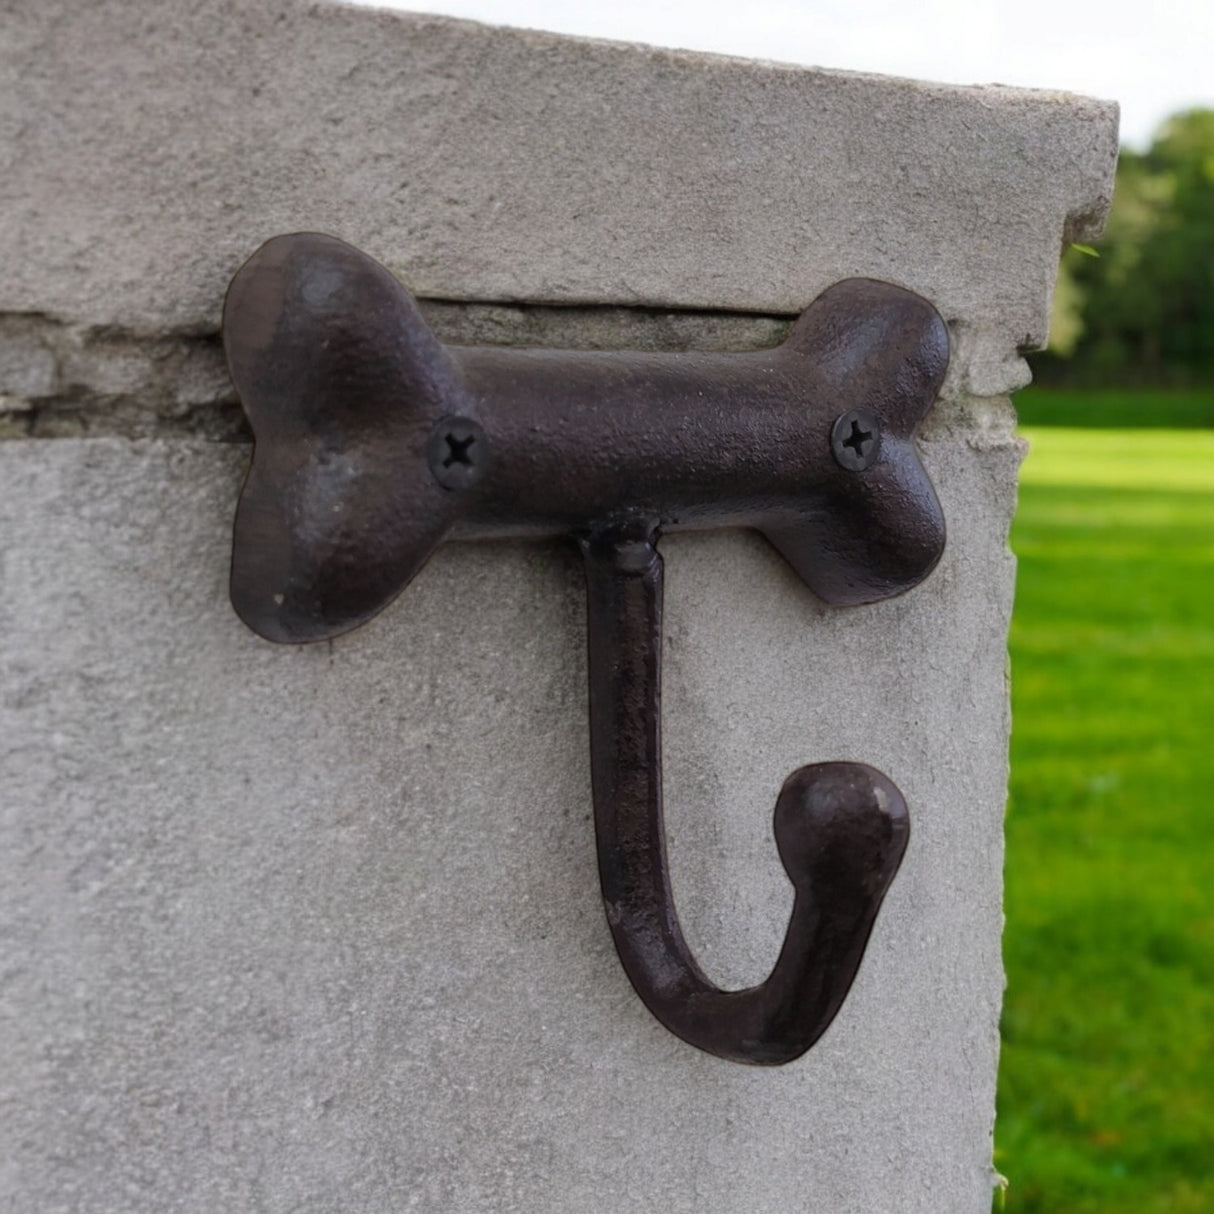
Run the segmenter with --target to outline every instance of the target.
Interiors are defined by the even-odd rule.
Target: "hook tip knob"
[[[864,763],[834,762],[801,767],[786,780],[776,804],[774,830],[781,859],[795,887],[812,886],[820,899],[827,888],[863,890],[870,896],[881,897],[897,870],[909,838],[909,815],[902,794],[885,775]]]

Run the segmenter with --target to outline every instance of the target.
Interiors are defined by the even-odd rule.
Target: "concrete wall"
[[[1019,455],[1007,393],[1025,379],[1019,349],[1042,341],[1060,243],[1092,236],[1107,206],[1116,142],[1115,108],[1068,95],[951,88],[592,42],[329,5],[222,0],[89,4],[52,0],[5,8],[0,39],[0,435],[0,929],[3,933],[0,1208],[15,1211],[646,1211],[985,1212],[1001,992],[1001,834],[1008,729],[1005,646],[1014,570],[1005,543]],[[334,231],[396,269],[447,340],[664,348],[760,346],[832,280],[864,273],[905,284],[936,302],[954,333],[954,368],[921,440],[950,524],[949,547],[936,574],[906,597],[864,609],[823,608],[756,535],[725,533],[668,537],[665,746],[674,883],[688,937],[713,978],[731,985],[761,980],[777,953],[791,899],[769,832],[775,792],[793,767],[830,758],[872,762],[899,784],[912,810],[912,840],[853,990],[832,1028],[803,1060],[771,1072],[703,1056],[664,1031],[635,997],[612,951],[595,874],[585,710],[584,601],[577,555],[565,544],[447,546],[389,612],[331,645],[277,648],[249,634],[226,602],[231,516],[249,450],[215,335],[225,281],[265,236],[302,227]]]

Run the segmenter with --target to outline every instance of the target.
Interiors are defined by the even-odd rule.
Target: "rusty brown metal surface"
[[[254,460],[237,510],[230,593],[241,618],[266,639],[300,643],[339,635],[383,610],[445,539],[568,534],[583,547],[588,583],[592,758],[600,875],[611,929],[628,977],[660,1021],[693,1045],[736,1061],[773,1065],[798,1057],[824,1031],[846,994],[909,834],[906,807],[889,779],[860,763],[831,763],[802,768],[787,780],[776,807],[776,843],[797,895],[785,945],[768,980],[746,991],[720,991],[702,975],[683,940],[670,894],[662,822],[660,745],[661,532],[685,528],[744,526],[761,530],[814,592],[831,604],[862,604],[899,594],[928,576],[944,548],[944,522],[937,499],[915,450],[913,432],[934,401],[949,361],[947,329],[930,304],[900,287],[865,279],[844,280],[817,297],[777,348],[741,353],[649,354],[449,347],[436,341],[407,291],[379,263],[331,236],[298,234],[267,241],[237,273],[227,294],[223,330],[230,371],[255,434]]]
[[[852,984],[883,897],[897,870],[910,835],[904,798],[887,777],[867,765],[835,762],[803,767],[786,779],[773,815],[776,846],[796,895],[780,957],[765,982],[745,990],[719,990],[700,970],[686,943],[675,912],[666,859],[660,755],[660,698],[662,561],[651,539],[610,532],[583,543],[589,596],[589,654],[592,767],[599,872],[605,908],[617,950],[631,982],[655,1016],[682,1039],[720,1057],[760,1065],[782,1064],[802,1055],[828,1027]]]

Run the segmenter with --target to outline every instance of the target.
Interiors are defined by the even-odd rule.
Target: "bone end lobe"
[[[339,239],[315,232],[273,237],[258,249],[234,277],[225,302],[223,336],[232,378],[255,434],[254,460],[237,509],[231,578],[231,598],[239,616],[262,637],[286,643],[331,638],[373,617],[406,586],[450,528],[458,511],[456,498],[436,484],[428,466],[425,446],[437,419],[462,407],[462,384],[448,355],[421,317],[411,296],[381,264]]]

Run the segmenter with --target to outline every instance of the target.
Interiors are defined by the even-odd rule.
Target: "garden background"
[[[1011,793],[1007,826],[1007,971],[995,1161],[1010,1183],[995,1204],[1010,1211],[1062,1214],[1214,1211],[1214,897],[1207,790],[1214,784],[1214,268],[1214,110],[1193,110],[1166,121],[1146,153],[1123,150],[1112,214],[1100,247],[1065,251],[1048,352],[1033,358],[1035,381],[1016,401],[1030,453],[1023,467],[1020,507],[1010,540],[1020,562],[1011,640],[1013,713]]]

